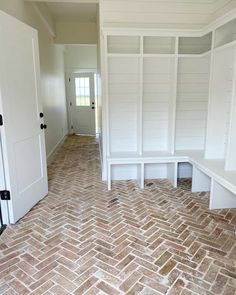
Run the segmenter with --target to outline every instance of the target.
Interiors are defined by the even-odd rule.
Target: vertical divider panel
[[[105,52],[105,90],[105,105],[106,123],[106,142],[107,156],[110,156],[110,146],[111,148],[110,141],[110,126],[109,109],[109,97],[108,92],[109,94],[108,80],[109,82],[108,75],[108,54],[107,50],[108,46],[108,40],[107,35],[104,36]]]
[[[175,142],[176,122],[176,107],[177,93],[177,89],[178,69],[178,59],[179,41],[179,37],[176,37],[175,42],[175,59],[174,64],[173,85],[173,89],[172,102],[170,105],[170,111],[169,109],[170,115],[169,134],[169,147],[171,154],[174,154],[175,150]]]
[[[177,186],[177,175],[178,163],[176,162],[172,163],[167,163],[167,177],[171,184],[176,188]]]
[[[138,151],[140,156],[142,156],[143,152],[143,45],[143,36],[141,36],[140,39],[140,67],[139,72],[140,70],[139,81],[139,104],[138,113],[139,111],[138,118]]]
[[[211,103],[212,88],[213,82],[213,68],[214,62],[213,64],[214,58],[214,53],[215,35],[215,30],[213,30],[212,35],[212,39],[210,55],[210,63],[209,68],[210,66],[209,78],[208,95],[208,110],[207,114],[206,129],[206,136],[204,148],[204,157],[206,157],[206,148],[207,136],[209,121],[209,111]]]
[[[138,164],[137,173],[137,181],[141,189],[144,189],[144,163],[140,163],[142,164]]]
[[[228,139],[226,153],[225,166],[225,170],[229,171],[236,170],[236,135],[235,137],[236,131],[236,47],[235,45],[234,53],[233,74],[233,83],[232,92],[231,105],[230,110],[231,108],[230,117],[230,122],[229,126]]]
[[[111,189],[111,165],[112,164],[108,163],[107,168],[107,176],[108,190],[109,192]]]
[[[212,180],[210,196],[210,202],[209,206],[210,210],[216,209],[235,208],[236,206],[236,201],[235,194],[234,194],[225,188],[216,181],[214,180]]]
[[[197,167],[193,166],[192,184],[192,189],[190,190],[194,193],[195,192],[206,192],[210,191],[211,187],[211,178],[204,173],[200,170]]]

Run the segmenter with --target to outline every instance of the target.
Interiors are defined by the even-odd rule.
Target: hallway
[[[207,193],[191,194],[185,181],[181,182],[178,189],[174,189],[165,181],[148,181],[144,190],[140,190],[133,181],[115,182],[111,192],[107,192],[107,184],[101,182],[99,147],[92,137],[69,136],[49,167],[49,195],[27,214],[18,224],[9,227],[0,238],[0,294],[36,294],[55,295],[74,294],[131,294],[218,294],[231,295],[236,294],[236,241],[234,232],[236,224],[236,210],[226,210],[208,211],[208,197]]]

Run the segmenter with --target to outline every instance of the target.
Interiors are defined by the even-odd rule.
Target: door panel
[[[40,180],[43,176],[43,168],[41,160],[42,156],[40,147],[41,145],[41,141],[40,136],[37,136],[21,141],[15,144],[14,149],[15,160],[16,166],[16,175],[18,182],[18,188],[20,194],[24,193],[30,185]],[[27,165],[27,169],[22,169],[27,161],[35,165]]]
[[[6,185],[6,189],[11,191],[11,199],[8,203],[10,222],[14,223],[26,213],[41,199],[48,193],[45,146],[44,131],[40,129],[40,125],[43,121],[38,114],[43,111],[40,98],[40,81],[39,58],[37,32],[32,28],[24,24],[12,17],[0,11],[0,111],[3,115],[4,125],[0,128],[1,134]]]
[[[74,133],[79,134],[95,135],[95,102],[94,79],[94,73],[86,73],[82,74],[73,74],[73,89],[72,94],[73,92],[72,111],[72,121]]]

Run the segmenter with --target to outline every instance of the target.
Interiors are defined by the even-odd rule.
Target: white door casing
[[[48,193],[47,169],[46,160],[44,131],[40,127],[44,120],[39,115],[42,111],[42,106],[40,98],[40,70],[37,31],[14,18],[0,11],[0,112],[3,116],[3,126],[0,127],[5,178],[5,189],[9,190],[11,194],[11,201],[1,201],[9,203],[4,208],[8,207],[10,223],[14,223],[22,217],[37,203]],[[7,214],[5,208],[3,215]]]
[[[70,86],[71,84],[71,97],[70,102],[72,122],[71,123],[73,127],[73,132],[77,134],[91,135],[95,135],[95,109],[96,105],[95,100],[95,92],[94,77],[94,73],[74,73],[71,77]],[[76,96],[76,81],[80,80],[84,80],[89,81],[89,85],[87,84],[89,91],[89,97],[82,99]]]

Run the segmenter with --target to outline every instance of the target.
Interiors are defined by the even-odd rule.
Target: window
[[[76,79],[75,77],[75,81],[76,99],[76,106],[90,106],[90,84],[89,77],[77,77]]]

